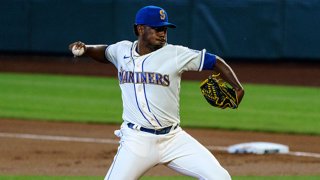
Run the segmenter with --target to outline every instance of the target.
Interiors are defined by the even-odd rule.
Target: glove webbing
[[[216,74],[218,75],[212,75],[201,84],[201,86],[207,86],[207,88],[203,88],[201,89],[202,93],[209,103],[213,105],[224,109],[224,108],[229,107],[234,109],[238,107],[238,99],[236,94],[232,89],[227,86],[226,82],[222,81],[223,80],[216,78],[221,74]]]

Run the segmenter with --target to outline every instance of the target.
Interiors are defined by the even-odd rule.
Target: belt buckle
[[[165,130],[164,134],[168,134],[171,130],[172,126],[168,126],[170,127],[165,128]]]
[[[171,131],[172,127],[173,126],[168,126],[170,127],[166,127],[159,130],[156,130],[156,134],[167,134]]]

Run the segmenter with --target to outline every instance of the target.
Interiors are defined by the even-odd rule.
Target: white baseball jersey
[[[221,180],[231,180],[230,176],[226,170],[222,167],[214,156],[203,146],[180,127],[174,125],[180,124],[179,105],[179,99],[181,75],[184,71],[200,71],[204,69],[212,68],[214,61],[207,60],[207,54],[205,50],[197,51],[181,46],[172,45],[168,44],[161,48],[151,53],[141,56],[136,52],[137,42],[122,41],[115,44],[108,46],[105,52],[105,57],[117,67],[120,87],[122,91],[123,109],[123,123],[120,130],[117,130],[115,134],[120,138],[120,143],[117,153],[114,158],[113,162],[106,175],[104,180],[137,180],[149,169],[159,164],[164,164],[168,167],[182,174],[200,179]],[[159,135],[142,131],[140,127],[132,128],[129,123],[151,129],[159,129],[170,126],[177,128],[171,128],[169,132]]]
[[[143,127],[155,129],[166,127],[180,123],[179,104],[179,99],[181,75],[184,71],[201,71],[204,63],[204,57],[206,50],[198,51],[190,49],[186,47],[168,44],[161,48],[151,53],[141,56],[136,52],[137,42],[122,41],[115,44],[109,45],[105,51],[105,55],[108,60],[115,65],[118,70],[119,85],[122,91],[123,109],[123,113],[122,117],[125,122],[130,122]]]

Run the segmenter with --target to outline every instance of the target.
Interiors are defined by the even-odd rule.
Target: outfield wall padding
[[[0,52],[9,52],[54,53],[64,54],[68,53],[67,45],[77,39],[90,44],[110,44],[124,39],[131,40],[137,39],[132,30],[136,12],[140,7],[151,4],[161,6],[166,9],[169,15],[169,19],[179,27],[173,30],[169,30],[168,35],[169,42],[173,44],[181,44],[196,49],[201,49],[205,48],[209,51],[224,57],[242,59],[305,59],[320,60],[319,44],[320,40],[320,0],[191,0],[157,1],[151,0],[50,0],[1,0],[0,13]]]

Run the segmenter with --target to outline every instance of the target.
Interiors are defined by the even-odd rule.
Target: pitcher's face
[[[162,48],[167,42],[167,28],[166,26],[158,27],[152,27],[144,25],[143,26],[143,30],[141,35],[142,39],[147,47],[153,50],[153,51]]]

